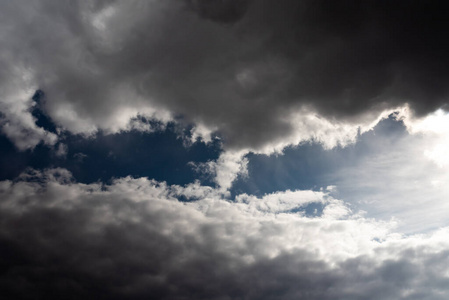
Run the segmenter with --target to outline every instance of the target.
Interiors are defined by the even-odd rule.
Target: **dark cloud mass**
[[[235,22],[239,20],[245,14],[248,7],[249,0],[188,0],[187,2],[195,12],[196,11],[201,16],[216,21],[227,23]]]
[[[153,1],[146,3],[135,1],[72,2],[62,1],[55,2],[39,1],[31,6],[22,2],[2,2],[4,18],[2,22],[10,25],[3,35],[9,50],[2,57],[3,70],[12,69],[11,65],[23,65],[30,73],[31,81],[48,95],[46,110],[57,123],[75,132],[89,132],[98,127],[114,131],[124,127],[128,118],[137,114],[155,115],[154,109],[163,109],[222,133],[226,140],[225,147],[256,149],[289,137],[297,129],[289,118],[291,113],[305,107],[317,112],[329,120],[359,124],[376,118],[381,111],[409,103],[417,115],[424,115],[447,105],[449,60],[447,56],[449,46],[445,41],[448,25],[443,1],[300,1],[191,0],[187,1]]]

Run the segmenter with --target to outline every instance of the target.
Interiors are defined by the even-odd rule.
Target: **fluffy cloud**
[[[231,151],[227,151],[222,153],[216,161],[209,161],[205,163],[196,164],[192,162],[192,167],[194,167],[197,172],[205,174],[210,175],[218,186],[219,186],[222,193],[226,193],[231,188],[232,184],[238,176],[247,176],[247,165],[248,161],[244,156],[246,153],[243,151],[235,152]]]
[[[261,199],[246,195],[239,196],[236,203],[221,198],[208,187],[201,187],[197,183],[183,187],[171,186],[143,178],[117,178],[111,185],[93,184],[87,185],[74,182],[69,173],[61,168],[42,172],[30,171],[13,182],[7,181],[0,182],[0,244],[2,249],[0,283],[3,296],[16,299],[25,299],[49,297],[94,297],[100,299],[131,299],[151,297],[157,299],[430,299],[445,299],[448,294],[448,274],[444,266],[449,258],[447,251],[448,231],[443,229],[429,236],[411,236],[406,238],[393,233],[393,224],[367,219],[350,211],[344,203],[329,196],[327,192],[296,191],[269,195]],[[290,211],[294,207],[301,207],[312,201],[321,203],[327,208],[320,217],[310,217]],[[189,202],[179,202],[176,197],[183,193],[200,199]],[[333,213],[343,209],[345,214]]]
[[[441,2],[345,1],[202,0],[98,1],[40,0],[29,2],[20,0],[0,2],[0,127],[20,150],[31,149],[39,143],[58,146],[54,154],[62,158],[68,154],[67,142],[36,125],[31,97],[37,89],[44,91],[40,104],[58,129],[91,137],[99,130],[106,134],[124,130],[155,131],[172,121],[192,127],[190,140],[210,142],[213,134],[222,139],[224,150],[216,161],[194,165],[200,170],[213,175],[217,188],[202,186],[198,180],[182,187],[144,178],[123,177],[106,183],[78,184],[66,169],[26,172],[13,181],[0,181],[0,290],[7,299],[63,298],[128,299],[333,299],[448,299],[449,232],[445,215],[447,188],[447,131],[440,128],[447,122],[448,70],[447,16]],[[326,148],[348,145],[390,113],[407,106],[411,112],[401,114],[408,130],[416,135],[383,141],[376,146],[377,154],[335,174],[337,189],[284,191],[261,196],[241,194],[230,200],[229,190],[238,175],[247,176],[247,151],[266,154],[279,153],[287,146],[310,140],[319,142]],[[337,198],[336,193],[350,196],[351,205]],[[81,162],[87,155],[77,151],[73,156]],[[365,206],[371,208],[369,214],[358,211]],[[425,228],[426,234],[410,235]]]
[[[335,3],[331,1],[253,1],[237,0],[215,1],[103,1],[75,3],[68,1],[40,1],[30,3],[24,1],[2,2],[0,40],[5,46],[0,58],[4,71],[23,64],[30,75],[29,81],[46,93],[46,111],[58,125],[75,133],[91,134],[98,129],[113,133],[130,127],[129,120],[141,116],[167,121],[182,116],[186,122],[200,124],[196,133],[207,135],[214,129],[223,134],[225,148],[237,151],[244,149],[265,152],[277,151],[287,144],[295,144],[313,137],[330,145],[343,144],[354,139],[359,126],[368,127],[383,111],[394,109],[408,103],[417,115],[424,115],[447,105],[448,66],[446,37],[447,27],[446,16],[440,2],[397,3],[373,1]],[[18,74],[4,73],[1,89],[10,88],[12,80],[16,81]],[[12,97],[2,95],[1,102],[10,102]],[[16,90],[23,91],[26,86],[20,85]]]
[[[31,111],[36,103],[31,98],[35,92],[36,88],[30,80],[30,72],[20,65],[12,66],[6,66],[0,62],[0,131],[10,139],[16,146],[20,150],[32,149],[41,142],[50,146],[54,145],[58,139],[56,135],[41,128],[36,125],[36,120],[32,115]]]

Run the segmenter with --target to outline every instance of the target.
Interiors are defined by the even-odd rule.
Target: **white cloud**
[[[356,142],[358,135],[371,130],[383,119],[387,118],[393,112],[401,108],[385,110],[380,112],[372,113],[367,113],[352,122],[348,121],[341,121],[329,119],[321,116],[316,112],[312,110],[303,108],[299,110],[294,110],[285,114],[284,118],[291,125],[293,129],[289,135],[283,135],[278,139],[274,138],[263,147],[256,149],[248,149],[253,152],[266,154],[281,153],[287,147],[293,145],[298,145],[302,142],[309,141],[319,142],[325,149],[331,149],[340,146],[344,147]]]
[[[57,135],[46,131],[35,124],[36,120],[31,113],[34,103],[31,99],[38,87],[36,80],[36,73],[27,60],[18,60],[17,55],[21,50],[19,41],[9,40],[10,37],[17,34],[16,27],[9,22],[12,17],[8,8],[9,3],[0,14],[5,23],[1,21],[0,40],[2,44],[8,45],[8,47],[3,47],[0,53],[0,131],[10,139],[19,150],[23,150],[32,149],[41,142],[47,145],[54,145],[57,141]],[[26,15],[22,21],[26,22]]]
[[[254,209],[259,211],[263,211],[271,213],[286,212],[296,208],[301,207],[310,203],[325,203],[329,205],[326,194],[322,192],[306,191],[294,191],[286,190],[288,191],[274,193],[265,195],[260,199],[253,195],[243,194],[236,196],[236,202],[247,204],[249,209]]]
[[[197,122],[194,128],[192,128],[191,133],[192,134],[191,139],[192,144],[198,140],[200,140],[206,143],[210,143],[212,140],[212,134],[219,128],[209,128],[203,124]]]
[[[41,128],[36,125],[36,120],[31,113],[34,103],[31,98],[36,90],[29,81],[31,76],[27,71],[17,67],[8,75],[14,78],[5,79],[7,82],[0,83],[0,131],[12,141],[19,150],[23,150],[32,149],[41,142],[47,145],[54,145],[58,139],[56,135]],[[15,80],[14,76],[18,76],[20,78]],[[0,74],[0,79],[3,77]]]
[[[192,165],[198,172],[211,175],[216,183],[219,187],[222,192],[226,194],[231,187],[233,182],[237,179],[238,176],[247,176],[247,168],[248,160],[244,157],[247,153],[244,151],[237,152],[225,151],[220,154],[219,158],[215,161],[209,161],[205,163],[196,164],[192,162]]]
[[[14,182],[0,181],[0,211],[1,219],[0,242],[14,245],[16,253],[34,249],[27,256],[28,264],[20,266],[20,256],[12,256],[6,263],[7,271],[0,281],[13,280],[17,271],[29,284],[25,287],[12,283],[3,291],[12,297],[20,291],[28,292],[31,287],[38,296],[46,290],[46,283],[34,280],[32,276],[39,269],[50,284],[58,286],[55,293],[71,292],[75,295],[82,295],[75,286],[82,287],[89,295],[96,294],[89,287],[93,283],[103,295],[135,296],[154,295],[157,291],[166,290],[169,298],[191,297],[194,288],[199,298],[220,299],[232,288],[234,297],[270,299],[267,295],[275,290],[282,291],[281,299],[297,299],[297,295],[310,294],[309,299],[352,298],[377,299],[381,290],[385,299],[411,299],[420,295],[432,299],[448,295],[446,269],[441,267],[449,258],[447,253],[449,229],[442,229],[431,234],[404,237],[394,232],[394,223],[378,221],[352,213],[342,201],[330,197],[326,192],[292,191],[271,194],[258,199],[250,195],[239,195],[235,202],[221,198],[221,194],[195,183],[185,187],[171,186],[144,178],[118,178],[110,185],[76,183],[65,169],[55,169],[42,172],[30,171]],[[284,212],[292,207],[305,205],[313,201],[324,204],[326,212],[320,217],[310,218],[300,213]],[[199,199],[191,202],[180,202],[175,198],[182,194]],[[59,280],[69,280],[72,284],[58,287]],[[253,293],[258,289],[264,292],[259,296]],[[49,266],[57,256],[57,265]],[[308,282],[303,286],[290,282]],[[256,289],[249,287],[247,282],[252,282]],[[58,275],[51,279],[48,272]],[[107,283],[100,284],[108,276]]]

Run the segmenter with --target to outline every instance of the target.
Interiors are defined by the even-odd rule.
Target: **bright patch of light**
[[[429,137],[423,154],[429,159],[436,163],[438,166],[443,167],[449,166],[449,114],[440,109],[434,113],[429,115],[422,119],[410,121],[407,125],[411,133],[421,133]]]

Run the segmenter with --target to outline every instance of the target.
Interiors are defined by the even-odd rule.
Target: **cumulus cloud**
[[[24,1],[1,2],[1,40],[4,47],[0,56],[2,68],[6,70],[18,65],[25,65],[30,74],[30,83],[46,92],[46,111],[58,125],[75,133],[91,134],[100,128],[106,132],[115,132],[129,128],[129,120],[140,116],[158,119],[165,122],[181,116],[188,122],[200,125],[194,136],[207,135],[216,130],[223,135],[225,148],[237,151],[244,149],[265,152],[277,151],[286,144],[295,144],[314,137],[331,145],[347,143],[356,137],[357,128],[369,126],[383,112],[408,104],[418,117],[447,106],[448,50],[445,41],[447,23],[441,1],[404,3],[385,1],[347,1],[343,3],[330,1],[255,1],[237,0],[215,1],[188,0],[184,1],[90,1],[79,3],[41,0],[30,4]],[[18,75],[5,72],[2,76],[2,89],[10,87]],[[2,96],[1,102],[10,101],[8,96]],[[15,90],[22,91],[25,86],[19,85]],[[319,125],[314,116],[324,121]]]
[[[33,149],[37,144],[42,143],[51,146],[55,144],[58,139],[56,135],[41,128],[36,125],[36,121],[31,112],[36,104],[32,99],[35,92],[35,87],[30,80],[30,72],[20,65],[12,66],[4,66],[0,61],[0,131],[10,139],[19,150]]]
[[[32,113],[34,91],[43,90],[41,108],[60,131],[91,136],[100,131],[106,134],[129,130],[150,132],[165,128],[170,121],[191,127],[190,142],[220,138],[224,149],[217,160],[194,165],[200,171],[213,175],[217,187],[204,186],[198,181],[182,186],[141,178],[125,177],[92,184],[77,183],[66,169],[29,170],[12,181],[0,181],[0,290],[7,299],[55,298],[136,299],[321,299],[448,299],[449,229],[444,214],[447,176],[447,131],[439,127],[447,122],[449,68],[446,13],[442,1],[395,2],[391,1],[263,0],[173,0],[129,1],[109,0],[80,2],[39,0],[30,2],[20,0],[0,2],[0,129],[21,150],[31,149],[40,143],[53,146],[56,157],[68,156],[67,142],[37,125]],[[321,143],[326,149],[350,144],[391,112],[408,108],[399,115],[412,135],[399,141],[398,147],[387,143],[378,144],[378,155],[340,171],[334,182],[337,188],[275,192],[260,197],[243,193],[231,199],[229,190],[237,176],[247,176],[247,153],[280,153],[285,147],[309,140]],[[350,191],[352,205],[336,198]],[[74,149],[72,154],[80,163],[87,155]],[[411,235],[423,228],[439,229],[431,233]],[[367,214],[359,208],[376,207]]]
[[[217,160],[213,161],[209,161],[205,163],[196,164],[192,162],[191,165],[197,172],[205,174],[211,176],[215,182],[223,193],[227,193],[238,176],[247,176],[247,165],[248,161],[245,157],[246,152],[242,151],[236,152],[231,151],[227,151],[222,153]]]
[[[144,178],[119,178],[109,185],[76,183],[65,169],[54,169],[41,172],[31,170],[16,180],[0,182],[0,244],[2,249],[0,283],[3,296],[13,299],[26,299],[53,296],[94,297],[100,299],[133,299],[150,297],[154,299],[377,299],[445,299],[448,294],[448,274],[444,266],[449,258],[447,251],[448,229],[442,229],[432,235],[403,237],[392,232],[394,224],[367,219],[350,211],[342,201],[330,197],[327,192],[297,191],[269,195],[257,200],[243,194],[236,203],[219,197],[208,187],[201,187],[196,183],[185,187],[171,186]],[[319,217],[309,218],[300,213],[288,212],[292,207],[300,207],[311,201],[323,203],[330,211]],[[199,197],[195,202],[179,202],[176,197],[183,193]],[[346,209],[346,216],[332,214],[341,209]]]

